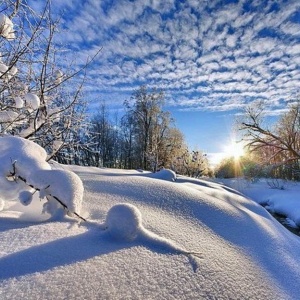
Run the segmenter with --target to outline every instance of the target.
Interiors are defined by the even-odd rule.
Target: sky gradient
[[[287,109],[287,103],[296,99],[300,88],[300,0],[267,1],[263,0],[218,1],[192,0],[181,1],[175,0],[94,0],[76,1],[76,6],[72,0],[53,0],[53,7],[62,17],[63,29],[59,37],[76,55],[79,62],[96,51],[99,47],[103,47],[101,54],[96,62],[89,71],[90,80],[87,85],[86,90],[91,100],[91,107],[98,106],[97,101],[104,100],[113,109],[120,109],[124,100],[129,98],[133,90],[144,84],[164,90],[166,97],[166,110],[170,110],[177,121],[177,125],[185,135],[190,147],[196,147],[207,152],[221,152],[224,145],[229,142],[234,116],[239,113],[250,103],[261,100],[265,102],[270,115],[277,115]],[[38,1],[32,1],[33,5],[40,5]]]

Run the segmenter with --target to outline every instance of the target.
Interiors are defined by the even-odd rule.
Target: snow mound
[[[17,96],[14,98],[15,102],[15,107],[18,108],[23,108],[24,106],[24,101],[21,97]]]
[[[175,183],[150,178],[133,170],[120,170],[104,168],[72,166],[63,166],[63,168],[75,171],[83,181],[85,189],[85,206],[94,224],[90,226],[70,226],[70,222],[57,222],[31,223],[19,222],[5,211],[0,213],[0,294],[9,300],[30,299],[211,299],[298,299],[300,291],[300,237],[294,236],[279,224],[261,206],[229,188],[216,183],[180,176]],[[191,262],[188,252],[176,251],[177,245],[183,245],[187,250],[201,251],[202,259],[195,274],[191,268]],[[130,228],[138,234],[130,243],[122,242],[121,223],[132,222]],[[107,216],[114,221],[106,221],[106,227],[114,227],[121,239],[117,241],[112,238],[109,230],[97,225]],[[32,204],[23,208],[27,209],[36,202],[34,198]],[[124,203],[122,208],[118,203]]]
[[[106,219],[106,226],[109,233],[112,237],[119,240],[128,241],[133,241],[138,236],[139,232],[142,227],[142,215],[138,208],[133,205],[129,204],[117,204],[111,208],[108,212]]]
[[[40,100],[38,96],[35,94],[31,93],[27,93],[24,97],[25,97],[26,103],[28,106],[33,108],[34,110],[39,108],[40,104]]]
[[[176,181],[176,173],[173,171],[169,169],[161,169],[161,170],[155,173],[151,174],[151,176],[149,177],[153,178],[160,179],[168,181]]]
[[[18,199],[19,192],[23,189],[25,189],[24,183],[15,181],[11,174],[14,174],[23,178],[29,178],[31,173],[34,174],[35,171],[41,169],[51,169],[50,165],[45,160],[47,156],[46,151],[38,145],[30,141],[17,137],[5,136],[0,138],[0,197],[4,200],[13,200]]]

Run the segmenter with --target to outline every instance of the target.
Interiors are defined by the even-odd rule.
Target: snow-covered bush
[[[45,211],[52,215],[56,214],[57,210],[64,209],[70,215],[74,214],[78,216],[81,210],[84,189],[81,179],[75,173],[65,170],[52,170],[50,164],[46,163],[47,154],[45,150],[34,142],[18,137],[8,136],[0,137],[0,208],[3,207],[3,200],[18,200],[24,205],[30,205],[33,193],[38,191],[40,198],[45,198],[48,200],[45,205]]]

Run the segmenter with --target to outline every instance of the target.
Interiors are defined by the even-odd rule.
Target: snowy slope
[[[300,293],[300,240],[274,220],[264,209],[254,202],[245,198],[235,191],[215,183],[181,177],[174,181],[162,180],[137,171],[61,166],[76,172],[83,181],[85,190],[83,207],[85,216],[97,223],[78,226],[70,218],[62,222],[46,221],[42,222],[39,213],[39,200],[31,204],[35,212],[29,213],[30,205],[23,214],[24,208],[17,205],[6,204],[4,211],[0,212],[0,299],[257,299],[296,299]],[[114,240],[96,225],[103,222],[109,209],[117,203],[129,203],[135,205],[141,211],[144,227],[190,251],[201,252],[202,258],[195,258],[199,268],[194,273],[193,264],[186,255],[176,253],[172,249],[147,240],[140,239],[130,242]]]

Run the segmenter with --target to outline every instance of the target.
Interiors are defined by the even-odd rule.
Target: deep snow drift
[[[8,201],[0,215],[0,299],[180,299],[296,299],[300,293],[300,240],[271,217],[261,206],[229,188],[218,184],[179,176],[175,182],[149,177],[148,173],[133,171],[56,165],[56,169],[74,170],[82,180],[85,188],[83,210],[91,221],[78,227],[77,222],[67,217],[61,222],[37,222],[40,211],[38,199],[33,199],[32,203],[25,207]],[[120,233],[116,216],[119,212],[123,216],[129,213],[129,220],[137,220],[128,227],[138,231],[133,233],[133,239],[116,239],[114,234],[106,234],[100,224],[110,225]],[[198,268],[195,273],[190,260],[185,255],[175,251],[173,246],[190,251],[201,252],[202,258],[197,258]],[[141,226],[147,232],[171,245],[164,244],[143,236],[138,238]],[[115,212],[111,209],[118,203],[126,204]]]

